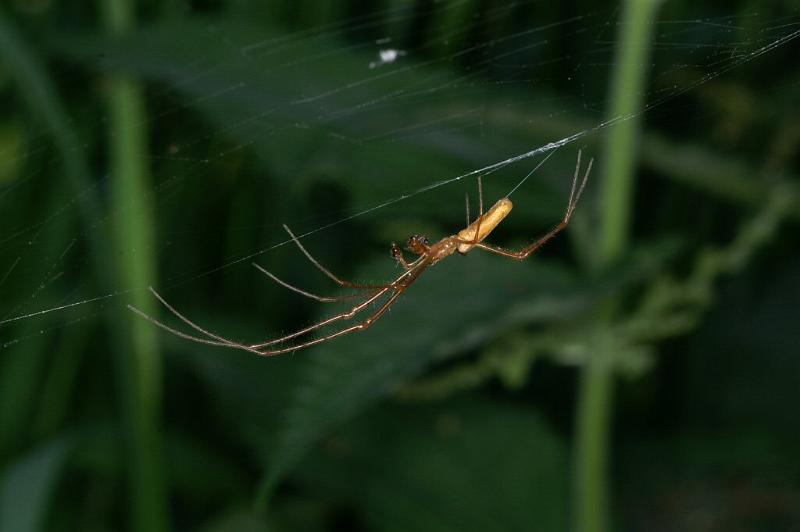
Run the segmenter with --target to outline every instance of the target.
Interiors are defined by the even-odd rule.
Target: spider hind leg
[[[572,184],[571,192],[563,219],[552,229],[547,233],[529,245],[519,250],[513,251],[507,250],[491,245],[483,243],[478,243],[474,245],[481,249],[517,260],[523,260],[535,252],[566,228],[568,224],[586,185],[593,163],[593,159],[590,160],[579,187],[578,182],[580,171],[581,152],[579,150],[578,158]]]

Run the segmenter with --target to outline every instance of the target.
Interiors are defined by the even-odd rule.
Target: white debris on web
[[[379,50],[378,54],[380,60],[371,62],[370,61],[369,68],[372,69],[388,64],[395,62],[398,58],[406,55],[405,51],[393,48],[388,48]]]

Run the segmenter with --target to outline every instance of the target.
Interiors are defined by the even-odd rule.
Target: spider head
[[[428,238],[422,235],[412,235],[408,240],[406,244],[407,249],[411,252],[418,255],[422,255],[426,253],[429,249],[430,245]]]

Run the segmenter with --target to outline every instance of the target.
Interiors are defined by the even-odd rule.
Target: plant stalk
[[[577,449],[575,461],[576,483],[574,488],[576,527],[577,532],[601,532],[607,530],[609,521],[609,503],[608,466],[610,426],[613,397],[613,369],[605,363],[604,357],[594,356],[584,366],[580,375],[577,418]]]
[[[593,265],[597,270],[611,267],[626,251],[629,242],[634,188],[634,170],[641,126],[639,115],[642,109],[645,82],[650,54],[651,38],[658,6],[662,0],[626,0],[623,4],[610,90],[610,119],[622,120],[610,130],[602,161],[602,189],[600,195],[601,216],[599,249]],[[575,524],[575,532],[606,532],[610,524],[610,490],[608,466],[611,415],[613,406],[614,371],[613,366],[614,352],[613,339],[606,339],[600,330],[591,358],[582,369],[576,408],[575,484],[573,489]],[[617,305],[614,300],[601,309],[600,324],[612,320]]]
[[[115,241],[116,271],[120,289],[131,294],[131,303],[149,314],[156,313],[153,301],[142,288],[156,281],[156,271],[154,214],[148,191],[149,180],[145,101],[142,86],[135,80],[117,73],[108,79],[109,137],[113,236]],[[118,351],[118,373],[126,411],[129,452],[132,458],[130,463],[131,527],[135,531],[162,532],[169,529],[160,432],[161,418],[162,380],[161,355],[155,329],[142,320],[136,320],[123,311],[118,317],[122,321],[129,348]],[[103,20],[108,31],[121,36],[133,28],[135,3],[129,0],[101,0]]]

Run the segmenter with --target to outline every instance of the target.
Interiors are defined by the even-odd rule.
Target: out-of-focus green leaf
[[[631,437],[619,452],[626,457],[618,471],[620,496],[631,502],[622,512],[626,517],[631,529],[645,529],[653,522],[661,523],[667,530],[685,530],[697,527],[697,516],[702,516],[705,530],[792,531],[800,520],[800,492],[796,487],[800,466],[795,447],[777,432],[731,424],[725,428],[715,427],[712,431],[707,427],[675,433]]]
[[[354,506],[365,515],[373,530],[391,532],[476,531],[562,531],[567,529],[567,464],[564,445],[536,413],[513,406],[486,402],[451,402],[427,407],[386,408],[360,419],[348,429],[334,435],[300,470],[300,477],[312,488],[317,487]]]
[[[398,301],[387,315],[367,331],[343,337],[296,357],[306,357],[304,374],[285,410],[282,427],[268,457],[268,470],[261,493],[269,494],[279,480],[314,443],[329,430],[420,373],[432,361],[483,344],[501,332],[530,321],[532,315],[551,320],[571,316],[586,304],[587,294],[577,291],[573,280],[562,271],[548,268],[540,263],[520,263],[475,253],[466,258],[435,266]],[[370,279],[379,277],[365,272],[360,278]]]
[[[178,360],[201,380],[207,388],[211,411],[205,414],[212,416],[218,415],[227,436],[248,447],[259,461],[263,453],[264,438],[274,437],[282,420],[281,414],[292,395],[295,386],[301,376],[304,364],[298,357],[287,356],[264,359],[251,354],[190,343],[177,338],[165,336],[169,346],[178,353]],[[264,325],[246,318],[233,319],[229,316],[207,313],[198,313],[195,317],[200,323],[213,323],[234,338],[247,338]]]
[[[19,177],[23,159],[23,155],[27,139],[21,126],[13,120],[5,123],[0,123],[0,153],[4,154],[0,161],[0,187],[4,187],[9,185]]]
[[[88,183],[90,175],[82,146],[72,128],[64,105],[53,81],[37,52],[18,29],[12,18],[8,17],[4,8],[0,5],[0,57],[15,80],[21,100],[27,104],[30,114],[51,135],[51,139],[63,159],[63,168],[58,171],[65,179],[53,181],[37,197],[37,201],[49,213],[59,212],[63,207],[63,195],[68,191],[80,198],[76,203],[90,240],[94,270],[99,278],[104,278],[105,265],[99,233],[96,224],[100,211],[96,198]],[[27,353],[2,357],[0,376],[0,456],[12,451],[24,435],[31,408],[31,398],[37,397],[37,386],[46,355],[46,339],[29,343]],[[40,286],[48,285],[61,256],[73,246],[71,219],[59,224],[43,223],[42,234],[37,239],[50,245],[39,248],[60,258],[54,262],[45,259],[46,255],[25,257],[17,270],[23,270]],[[23,323],[18,337],[31,337],[42,330],[42,323]],[[36,298],[43,307],[48,309],[47,296],[43,294]],[[28,238],[20,239],[26,246],[31,244]],[[10,314],[15,314],[26,307],[17,307]],[[79,353],[63,353],[64,356],[78,356]],[[13,225],[20,223],[11,216]],[[13,281],[13,276],[3,281]],[[3,153],[4,158],[13,154]],[[41,288],[33,293],[38,294]]]
[[[120,70],[166,85],[186,96],[182,108],[197,111],[215,125],[214,139],[221,137],[235,144],[234,154],[244,147],[253,152],[262,168],[294,192],[305,190],[322,176],[346,182],[357,210],[373,207],[379,202],[479,169],[581,130],[569,130],[547,116],[557,111],[532,107],[524,128],[509,124],[509,100],[501,100],[483,85],[464,83],[448,61],[412,57],[378,70],[368,68],[376,52],[371,42],[343,48],[339,40],[324,35],[310,40],[242,21],[223,21],[211,28],[205,20],[183,19],[160,24],[123,39],[96,36],[60,34],[50,42],[54,52],[108,71]],[[558,183],[548,187],[533,179],[514,196],[525,209],[515,216],[516,220],[557,220],[564,207],[575,156],[573,151],[563,150],[539,171]],[[408,208],[423,209],[429,214],[460,220],[464,189],[447,188],[422,195]],[[486,177],[487,193],[499,198],[535,164],[525,161]],[[231,33],[242,46],[236,49],[218,39]],[[455,213],[438,208],[443,201],[454,204]],[[504,172],[508,176],[493,189],[491,184]],[[463,185],[475,194],[473,178]]]
[[[269,529],[262,519],[251,513],[244,510],[238,510],[225,513],[217,517],[210,523],[200,528],[198,532],[267,532]]]
[[[746,288],[732,284],[725,286],[721,292],[718,305],[711,313],[703,330],[693,338],[689,346],[684,390],[693,407],[686,412],[691,423],[704,425],[703,418],[709,416],[726,426],[759,430],[797,440],[800,436],[797,408],[785,406],[797,403],[797,390],[800,373],[800,359],[799,355],[800,333],[797,327],[797,307],[800,295],[800,261],[781,264],[782,271],[755,286]]]
[[[0,532],[35,532],[43,529],[49,508],[50,499],[63,466],[73,446],[72,441],[66,438],[61,438],[36,449],[10,465],[0,478]]]
[[[169,477],[172,488],[199,501],[212,501],[221,496],[231,497],[235,494],[242,498],[247,492],[247,485],[244,475],[233,462],[202,442],[183,435],[170,434],[164,437],[166,455],[169,465]]]
[[[53,52],[105,70],[121,70],[161,83],[186,96],[179,108],[198,111],[216,126],[213,135],[192,140],[194,144],[222,138],[235,143],[234,154],[250,148],[265,171],[296,191],[305,189],[322,177],[347,182],[358,210],[373,207],[376,203],[460,175],[582,131],[589,132],[598,124],[577,109],[564,109],[564,102],[543,91],[521,103],[518,95],[466,82],[450,62],[412,55],[383,69],[369,69],[376,51],[370,42],[342,48],[339,34],[306,39],[248,21],[230,19],[210,25],[205,19],[171,19],[121,40],[89,35],[56,34],[48,43]],[[670,142],[658,133],[647,132],[642,138],[643,164],[673,180],[736,203],[758,205],[766,196],[763,185],[754,177],[760,170],[728,154],[720,155],[692,144]],[[526,223],[556,218],[561,208],[560,197],[568,186],[573,151],[565,148],[540,170],[540,176],[515,193],[519,205],[525,205]],[[438,216],[447,212],[433,208],[464,195],[447,186],[441,193],[428,193],[402,205]],[[496,195],[501,195],[534,164],[525,161],[502,171]],[[581,139],[592,146],[603,137],[598,130]],[[222,35],[236,35],[237,48]],[[521,219],[519,213],[506,224],[513,226]],[[494,173],[485,180],[490,184],[499,176]],[[452,7],[447,13],[457,16],[459,11]],[[800,210],[792,209],[795,220]]]

